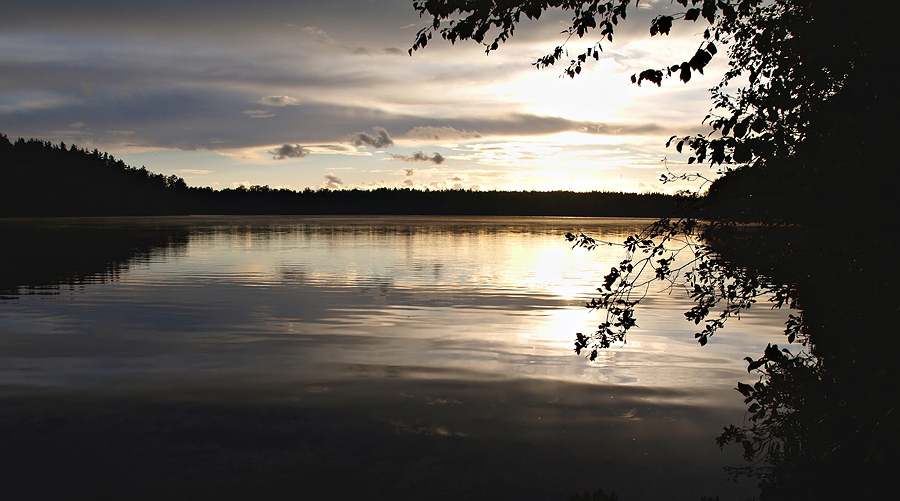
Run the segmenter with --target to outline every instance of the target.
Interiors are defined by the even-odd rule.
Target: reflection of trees
[[[708,164],[723,174],[696,203],[706,222],[684,219],[663,220],[623,243],[629,255],[606,275],[598,297],[587,306],[606,310],[606,317],[594,335],[577,334],[576,351],[587,350],[590,356],[624,338],[637,321],[636,309],[651,282],[686,288],[695,305],[684,315],[698,326],[697,340],[704,345],[732,317],[753,306],[761,296],[770,296],[776,305],[800,310],[786,323],[786,341],[800,345],[786,352],[772,346],[748,367],[759,374],[759,382],[738,387],[749,405],[747,423],[727,428],[719,441],[742,443],[752,465],[738,472],[760,475],[764,498],[853,498],[873,496],[890,483],[889,460],[898,448],[898,338],[895,334],[900,321],[896,288],[900,275],[895,263],[898,248],[889,221],[896,210],[895,191],[900,181],[891,150],[900,101],[884,66],[896,59],[888,35],[894,31],[897,6],[807,0],[677,0],[653,5],[649,35],[668,35],[674,24],[691,24],[703,37],[691,59],[635,73],[631,82],[661,84],[667,76],[687,82],[717,54],[727,53],[729,67],[711,92],[713,107],[706,119],[708,133],[670,138],[669,145],[690,155],[686,164]],[[630,0],[551,2],[545,0],[484,3],[457,0],[413,1],[414,7],[433,22],[418,32],[411,51],[425,47],[435,35],[452,42],[474,39],[492,52],[508,39],[521,18],[536,19],[548,10],[561,9],[571,16],[567,41],[533,64],[542,68],[570,59],[565,44],[591,35],[600,40],[570,60],[565,74],[574,78],[612,39],[633,5]],[[703,173],[664,173],[663,182],[705,179]],[[569,234],[571,243],[590,248],[602,243],[588,236]]]
[[[695,337],[704,345],[730,319],[765,298],[775,307],[787,306],[796,310],[786,321],[785,334],[789,349],[770,345],[758,359],[747,357],[748,369],[758,380],[737,385],[749,408],[744,424],[727,426],[718,439],[719,445],[736,444],[742,445],[747,465],[730,469],[733,474],[756,476],[760,482],[762,499],[854,499],[875,496],[888,481],[898,441],[897,407],[900,387],[897,380],[898,340],[893,334],[900,319],[897,296],[890,291],[899,274],[890,264],[892,246],[854,248],[845,235],[824,233],[800,226],[702,224],[688,219],[661,221],[623,242],[628,257],[608,273],[597,297],[586,306],[604,310],[607,316],[594,335],[576,335],[576,351],[589,350],[589,358],[595,358],[598,350],[624,340],[639,315],[639,305],[650,283],[662,281],[671,288],[684,288],[695,304],[684,316],[699,326]],[[592,248],[605,244],[586,235],[567,236],[576,245]]]
[[[91,281],[113,281],[135,261],[145,260],[157,253],[183,248],[188,242],[188,227],[156,227],[147,221],[142,224],[132,224],[118,220],[89,220],[85,222],[62,219],[8,220],[0,223],[0,229],[4,236],[4,244],[0,248],[0,295],[28,293],[42,287],[76,286]]]

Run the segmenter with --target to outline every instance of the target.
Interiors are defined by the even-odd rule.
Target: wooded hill
[[[382,188],[371,190],[303,190],[275,189],[259,186],[219,189],[190,187],[178,176],[153,173],[143,167],[134,168],[108,154],[34,139],[11,142],[0,133],[0,173],[4,181],[0,189],[0,217],[45,216],[114,216],[137,215],[234,214],[282,214],[469,215],[517,215],[635,217],[664,217],[673,214],[686,198],[660,194],[554,191],[550,192],[445,190],[433,191]]]

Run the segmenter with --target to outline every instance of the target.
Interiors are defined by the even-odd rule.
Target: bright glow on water
[[[602,352],[594,363],[573,354],[574,333],[591,333],[603,318],[583,307],[605,272],[624,257],[620,248],[570,249],[562,235],[578,230],[605,240],[622,240],[648,222],[637,220],[546,218],[322,217],[194,217],[16,221],[0,222],[5,234],[27,227],[68,228],[87,238],[109,229],[127,227],[155,235],[173,233],[180,236],[166,243],[103,242],[131,249],[128,259],[88,266],[74,278],[48,280],[38,272],[34,282],[3,283],[6,299],[0,301],[0,391],[12,396],[47,391],[57,394],[143,395],[196,390],[211,399],[222,387],[304,406],[342,408],[396,424],[397,433],[468,437],[507,437],[528,442],[561,444],[550,462],[615,460],[633,466],[611,478],[571,478],[570,494],[600,487],[649,496],[669,491],[668,499],[694,499],[739,488],[711,482],[724,478],[719,466],[736,462],[737,454],[719,454],[713,439],[724,424],[742,419],[743,407],[735,382],[751,380],[742,357],[759,355],[768,342],[785,344],[781,333],[786,312],[771,311],[764,305],[730,324],[702,348],[693,340],[694,325],[683,320],[691,302],[677,293],[651,296],[637,309],[639,329],[632,330],[627,344]],[[676,478],[682,492],[646,481],[646,475]],[[632,439],[646,438],[638,455],[619,430],[611,436],[610,426],[625,428]],[[578,447],[561,438],[565,430],[579,431]],[[401,409],[412,401],[443,412]]]

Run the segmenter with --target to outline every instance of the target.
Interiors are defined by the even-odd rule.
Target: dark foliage
[[[189,187],[178,177],[151,173],[144,168],[136,169],[105,153],[93,152],[37,140],[18,139],[14,144],[0,134],[0,171],[7,182],[0,187],[0,216],[101,216],[199,214],[414,215],[510,215],[641,217],[658,217],[672,213],[686,198],[666,195],[602,192],[523,192],[455,190],[429,191],[405,189],[346,190],[308,189],[296,191],[257,185],[219,190]]]
[[[42,141],[19,139],[12,144],[5,135],[0,135],[0,169],[4,182],[0,188],[0,216],[36,216],[69,215],[76,216],[170,214],[180,212],[179,208],[185,205],[188,189],[183,180],[177,177],[151,173],[144,168],[136,169],[106,153],[81,149],[61,143],[57,145]]]
[[[897,407],[900,390],[897,326],[900,321],[900,298],[896,292],[900,271],[893,263],[899,249],[889,227],[896,212],[895,194],[900,177],[893,165],[893,142],[900,101],[888,69],[896,57],[890,35],[899,13],[896,3],[834,2],[810,0],[673,0],[683,11],[659,14],[651,21],[649,36],[668,35],[677,21],[691,23],[703,35],[694,53],[663,68],[644,69],[630,78],[638,86],[646,80],[657,85],[674,76],[686,84],[718,54],[727,53],[729,68],[712,92],[713,109],[704,120],[709,132],[670,139],[667,145],[689,155],[688,164],[707,164],[722,176],[662,174],[663,181],[700,180],[713,183],[694,207],[704,218],[662,220],[622,243],[627,258],[609,272],[589,306],[608,313],[594,335],[577,334],[574,347],[594,359],[598,350],[625,340],[627,331],[636,325],[636,309],[651,283],[684,289],[696,303],[684,316],[699,327],[695,338],[703,345],[730,319],[763,299],[798,310],[786,321],[786,342],[799,346],[786,351],[771,345],[759,359],[748,357],[749,369],[759,381],[737,386],[749,406],[747,422],[727,428],[719,442],[742,444],[748,465],[733,472],[759,476],[764,499],[866,499],[891,490],[892,456],[899,447]],[[538,19],[545,10],[559,9],[573,13],[564,43],[534,63],[541,69],[568,58],[566,45],[573,39],[595,34],[606,44],[629,12],[630,0],[470,2],[465,0],[414,1],[413,6],[433,23],[419,32],[412,49],[423,48],[436,32],[449,41],[472,39],[496,51],[523,18]],[[569,61],[565,74],[573,78],[602,48],[599,41]],[[605,244],[586,235],[569,234],[572,244],[592,248]]]

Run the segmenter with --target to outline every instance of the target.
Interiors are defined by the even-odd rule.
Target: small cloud
[[[57,130],[51,131],[51,135],[55,136],[64,137],[79,137],[92,136],[93,134],[88,130],[75,130],[69,129],[67,130]]]
[[[211,170],[193,169],[179,169],[172,172],[182,174],[189,174],[200,175],[207,174],[215,172]]]
[[[325,44],[329,44],[334,42],[332,38],[322,29],[314,26],[306,26],[301,30],[312,35],[316,42]]]
[[[86,126],[87,125],[83,122],[76,122],[69,124],[69,127],[72,128],[82,128]]]
[[[387,54],[394,55],[400,55],[405,56],[407,55],[406,51],[400,49],[395,47],[389,47],[382,50]]]
[[[462,130],[447,126],[436,127],[434,126],[416,126],[406,134],[411,138],[433,140],[447,140],[470,139],[474,139],[482,137],[480,133],[473,131]]]
[[[402,184],[408,187],[410,187],[414,186],[414,182],[412,180],[408,179],[406,180],[404,180]]]
[[[308,149],[298,144],[290,145],[292,144],[284,144],[280,147],[267,152],[272,155],[274,159],[281,160],[288,158],[301,158],[309,155],[311,151]]]
[[[289,96],[263,96],[259,101],[260,105],[261,104],[272,106],[288,106],[295,105],[299,104],[299,99]]]
[[[372,146],[376,148],[383,148],[395,144],[384,127],[372,127],[375,134],[374,136],[364,132],[357,133],[351,136],[350,143],[357,147],[361,147]]]
[[[435,164],[439,164],[443,163],[445,159],[443,156],[436,152],[430,157],[421,151],[416,151],[411,156],[391,154],[392,159],[409,162],[432,162]]]
[[[110,135],[119,136],[130,136],[134,134],[134,131],[128,130],[110,130],[106,132],[110,134]]]
[[[327,151],[338,152],[347,152],[354,151],[349,147],[344,145],[336,144],[324,144],[320,145],[311,146],[314,148],[323,150]]]
[[[341,188],[344,184],[342,180],[337,176],[332,173],[330,173],[325,176],[325,182],[322,186],[327,189],[336,190]]]
[[[242,113],[251,117],[252,118],[267,118],[276,116],[265,110],[246,110],[242,112]]]
[[[412,168],[407,168],[409,169],[405,169],[405,175],[408,177],[414,176],[416,169]]]

